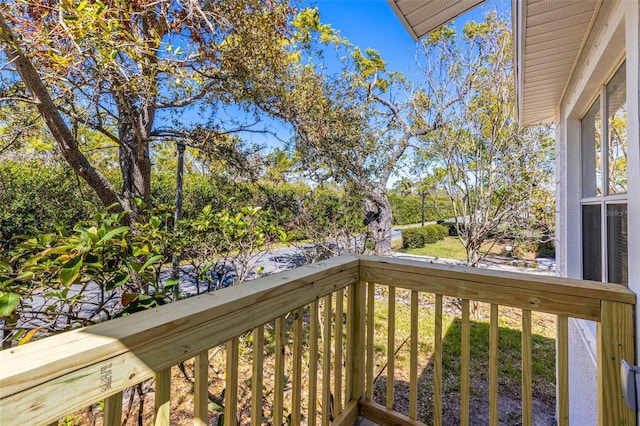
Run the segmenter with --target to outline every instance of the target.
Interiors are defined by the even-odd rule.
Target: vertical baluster
[[[301,395],[303,387],[301,375],[302,357],[302,336],[303,310],[301,308],[294,310],[293,333],[293,349],[292,394],[291,426],[300,426],[300,415],[302,414],[301,405]]]
[[[469,309],[469,299],[462,299],[462,313],[461,336],[461,380],[460,387],[461,391],[460,410],[460,426],[469,426],[469,412],[470,390],[469,371],[470,373],[470,332]]]
[[[564,316],[557,316],[557,339],[556,343],[557,347],[557,382],[558,426],[569,426],[569,410],[568,363],[568,317]]]
[[[434,421],[434,426],[440,426],[442,423],[442,327],[443,305],[443,296],[440,294],[436,294],[435,299],[434,339]]]
[[[410,388],[409,417],[415,421],[417,418],[417,392],[418,370],[418,291],[412,289],[411,294],[411,308],[410,331],[410,377],[409,384]]]
[[[395,292],[396,294],[395,287],[389,286],[388,297],[388,330],[387,353],[387,373],[386,396],[386,407],[393,410],[394,398],[394,388],[395,366]]]
[[[309,382],[308,411],[308,426],[315,426],[316,422],[317,408],[316,410],[317,392],[318,358],[318,322],[319,304],[316,299],[310,306],[309,356]]]
[[[522,399],[522,422],[523,426],[532,426],[532,345],[531,322],[531,311],[526,309],[522,309],[522,331],[521,335],[522,341]]]
[[[332,306],[332,296],[330,294],[324,297],[323,310],[323,350],[322,354],[323,358],[322,367],[323,371],[322,396],[322,426],[328,426],[333,419],[333,408],[331,400],[331,387],[330,383],[331,373],[331,328]]]
[[[195,370],[194,374],[195,378],[194,393],[194,426],[204,426],[208,425],[208,350],[204,350],[195,357]]]
[[[343,300],[344,296],[343,289],[341,289],[336,292],[336,301],[334,325],[335,326],[334,347],[334,408],[336,417],[342,412],[342,397],[343,375],[343,361],[342,357],[343,353]]]
[[[252,426],[258,426],[262,424],[263,410],[263,395],[262,391],[263,385],[264,333],[264,326],[258,326],[253,331],[253,350],[252,371],[251,390],[252,394],[251,415],[251,422]]]
[[[284,394],[284,373],[285,351],[285,341],[286,337],[285,332],[285,317],[283,316],[276,319],[275,324],[276,340],[275,347],[275,367],[273,412],[272,416],[274,425],[279,425],[283,424]]]
[[[365,328],[366,321],[365,317],[366,311],[366,307],[363,302],[366,298],[366,285],[364,281],[359,281],[350,287],[349,302],[349,310],[351,318],[350,327],[352,337],[351,352],[351,360],[349,369],[351,373],[351,378],[349,392],[349,401],[359,401],[364,395],[365,359]]]
[[[374,337],[375,313],[374,307],[375,297],[375,283],[368,283],[367,292],[367,306],[366,315],[367,329],[366,336],[367,340],[366,349],[366,400],[373,400],[373,389],[374,367],[374,352],[375,348]]]
[[[122,423],[121,416],[122,418],[122,403],[123,393],[119,392],[106,398],[104,402],[103,417],[103,426],[120,426]],[[55,424],[57,425],[57,421]]]
[[[171,376],[171,368],[168,368],[156,374],[155,383],[155,402],[154,425],[157,426],[168,426],[170,423],[170,398]]]
[[[225,397],[224,422],[225,426],[233,426],[237,425],[238,391],[238,352],[239,338],[235,337],[227,342],[226,349],[226,357],[225,392]]]
[[[498,305],[491,303],[490,328],[489,378],[489,391],[490,425],[493,426],[497,426],[499,417],[498,406],[498,355]]]
[[[629,409],[623,400],[620,372],[620,364],[622,360],[635,360],[634,319],[634,306],[630,304],[603,300],[600,307],[601,313],[601,320],[597,325],[596,331],[597,339],[597,357],[598,363],[597,367],[598,405],[598,422],[599,426],[620,425],[637,425],[636,412]]]
[[[346,333],[345,358],[344,364],[346,367],[344,392],[343,405],[346,406],[350,400],[353,382],[353,371],[351,367],[353,366],[353,344],[354,340],[353,327],[353,307],[351,303],[355,289],[355,284],[351,284],[347,289]]]

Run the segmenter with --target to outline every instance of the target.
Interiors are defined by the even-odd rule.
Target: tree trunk
[[[377,255],[388,256],[392,254],[392,240],[391,236],[392,220],[392,212],[391,207],[384,190],[377,189],[365,195],[363,203],[365,214],[365,223],[368,227],[373,240],[374,246],[373,252]]]
[[[92,166],[79,149],[77,141],[59,112],[41,78],[31,62],[20,48],[10,28],[0,13],[0,42],[7,57],[16,69],[27,89],[38,103],[37,107],[58,145],[64,158],[76,173],[88,183],[96,192],[101,201],[107,206],[115,204],[122,210],[128,209],[128,202],[119,197],[114,188],[102,174]],[[131,217],[124,220],[131,221]]]

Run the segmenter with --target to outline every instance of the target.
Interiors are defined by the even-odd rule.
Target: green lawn
[[[397,248],[396,251],[401,253],[442,258],[461,260],[466,260],[466,252],[464,248],[457,237],[447,237],[443,240],[432,244],[427,244],[424,248],[412,249]],[[500,254],[503,246],[495,244],[489,253],[496,254]]]

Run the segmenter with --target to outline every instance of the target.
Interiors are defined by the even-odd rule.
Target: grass
[[[450,237],[445,237],[445,239],[432,244],[427,244],[424,248],[410,249],[401,248],[401,243],[395,248],[397,252],[416,255],[459,260],[466,261],[466,251],[457,237]],[[503,255],[504,244],[493,243],[493,240],[483,246],[484,251],[488,250],[488,254],[495,255]]]
[[[459,424],[459,409],[461,321],[456,299],[445,298],[443,317],[443,424]],[[500,306],[499,327],[499,386],[501,398],[511,399],[515,405],[521,396],[521,315],[520,310]],[[551,315],[532,313],[533,379],[533,397],[553,410],[555,395],[555,350],[554,319]],[[427,294],[420,294],[418,353],[419,351],[419,377],[418,382],[419,396],[418,419],[429,425],[433,418],[433,370],[434,296]],[[486,403],[488,392],[489,340],[489,305],[479,303],[472,311],[470,330],[471,359],[470,374],[471,396],[471,410]],[[399,290],[396,296],[396,314],[395,365],[396,411],[402,412],[407,408],[402,404],[408,400],[410,366],[409,362],[410,308],[408,301],[411,294],[407,291]],[[386,349],[388,304],[383,293],[376,303],[375,322],[376,333],[375,344],[377,369],[373,374],[379,376],[374,392],[376,401],[385,404],[387,354]]]

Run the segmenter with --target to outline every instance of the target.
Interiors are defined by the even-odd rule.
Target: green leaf
[[[167,279],[164,283],[164,287],[166,288],[175,286],[179,284],[179,282],[180,282],[178,278],[169,278],[171,279]]]
[[[140,273],[147,269],[148,267],[162,259],[164,257],[161,255],[155,255],[147,260],[137,272]]]
[[[117,228],[110,231],[103,236],[98,243],[102,243],[111,239],[115,236],[121,234],[122,234],[130,230],[130,227],[126,226],[122,226],[122,227]]]
[[[113,290],[113,289],[121,286],[127,282],[129,278],[129,274],[122,272],[118,272],[109,280],[106,283],[106,290],[109,291]]]
[[[20,301],[20,296],[15,293],[4,293],[0,298],[0,317],[6,317],[10,316],[18,305]]]
[[[82,264],[82,257],[77,257],[72,259],[65,264],[61,270],[59,277],[59,280],[61,284],[68,287],[76,281],[79,275]]]
[[[218,412],[222,412],[224,411],[224,407],[214,402],[209,402],[208,406],[208,410],[211,411]]]

